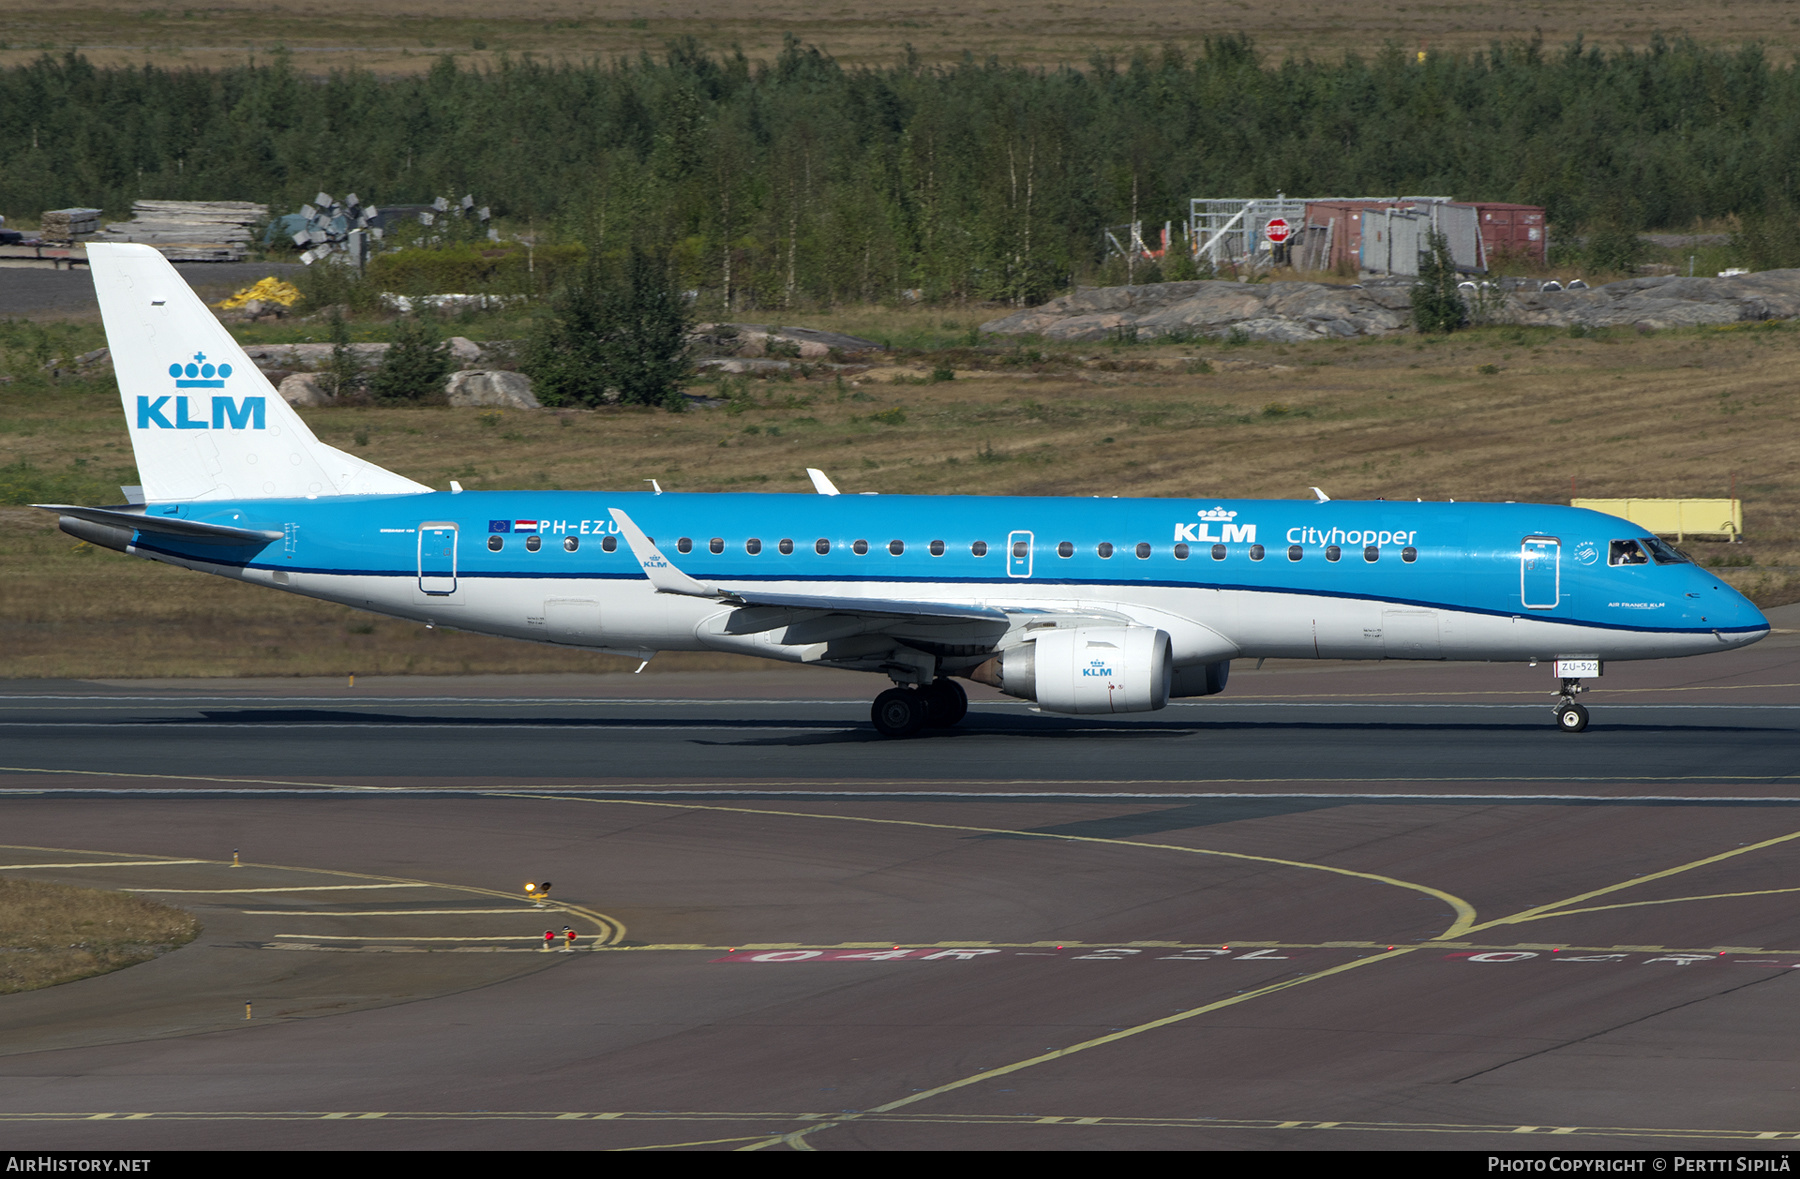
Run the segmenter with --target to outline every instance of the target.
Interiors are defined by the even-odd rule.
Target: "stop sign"
[[[1291,227],[1285,219],[1275,218],[1267,222],[1265,226],[1265,236],[1272,244],[1282,244],[1290,237]]]

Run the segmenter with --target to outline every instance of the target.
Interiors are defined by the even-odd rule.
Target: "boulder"
[[[465,337],[453,336],[448,339],[450,355],[460,367],[470,367],[480,362],[483,353],[481,347]]]
[[[278,391],[283,400],[296,407],[317,407],[331,404],[334,398],[326,390],[325,379],[320,373],[300,372],[285,377],[280,383]]]
[[[501,370],[463,370],[451,374],[446,385],[446,392],[449,404],[454,407],[495,407],[525,409],[540,409],[540,404],[532,392],[530,379],[521,373]]]

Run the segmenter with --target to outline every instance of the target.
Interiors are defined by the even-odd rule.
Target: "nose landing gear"
[[[1578,678],[1562,678],[1554,713],[1559,730],[1569,733],[1583,732],[1589,723],[1588,709],[1576,702],[1575,696],[1585,690]]]

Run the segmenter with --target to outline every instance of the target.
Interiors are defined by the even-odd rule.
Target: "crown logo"
[[[169,375],[175,379],[176,388],[223,388],[225,378],[232,376],[232,366],[227,363],[216,365],[207,361],[203,353],[197,351],[189,363],[171,363],[168,368]]]
[[[1204,522],[1223,522],[1235,519],[1237,512],[1224,509],[1221,505],[1208,509],[1202,509],[1197,514],[1200,520]]]

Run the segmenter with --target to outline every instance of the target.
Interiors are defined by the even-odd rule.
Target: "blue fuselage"
[[[648,588],[608,509],[624,509],[683,573],[717,585],[777,584],[796,592],[962,601],[1025,609],[1102,603],[1129,616],[1135,607],[1190,620],[1227,638],[1233,654],[1361,658],[1648,658],[1716,651],[1756,640],[1769,628],[1759,610],[1724,582],[1691,562],[1612,564],[1608,545],[1644,533],[1628,521],[1586,510],[1535,504],[704,494],[517,491],[154,505],[149,514],[283,533],[264,546],[222,547],[139,533],[137,552],[375,610],[518,637],[634,650],[694,647],[695,609],[647,619],[639,601],[579,640],[541,630],[545,600],[639,600]]]

